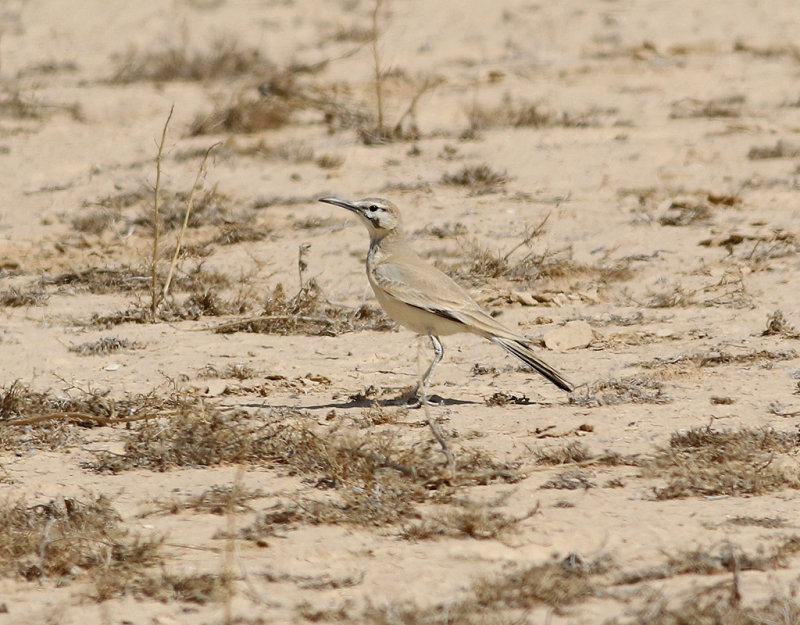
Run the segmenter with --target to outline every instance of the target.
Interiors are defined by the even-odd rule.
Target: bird
[[[484,337],[507,351],[564,391],[571,392],[575,388],[565,377],[535,354],[530,340],[503,325],[483,310],[465,290],[449,276],[425,260],[413,250],[405,235],[399,209],[389,199],[371,198],[349,201],[334,197],[323,197],[318,201],[347,209],[358,216],[369,232],[370,243],[366,261],[366,273],[370,284],[380,305],[391,319],[403,326],[430,339],[434,350],[434,358],[416,388],[411,391],[408,404],[417,406],[434,402],[427,400],[426,388],[435,368],[443,358],[444,350],[439,336],[457,333],[471,333]]]

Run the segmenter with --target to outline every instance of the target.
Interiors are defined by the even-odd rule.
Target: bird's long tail
[[[535,370],[551,382],[565,391],[570,392],[574,390],[573,385],[562,376],[559,372],[542,360],[526,345],[521,341],[493,336],[490,340],[503,348],[511,354]]]

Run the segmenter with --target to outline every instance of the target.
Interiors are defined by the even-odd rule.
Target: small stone
[[[590,325],[586,322],[581,320],[575,320],[567,323],[546,333],[543,338],[545,344],[547,348],[555,351],[563,351],[571,349],[587,347],[593,339],[593,332]]]

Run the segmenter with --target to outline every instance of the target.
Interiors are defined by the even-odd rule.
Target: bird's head
[[[378,198],[367,198],[351,202],[333,197],[325,197],[318,201],[342,207],[358,215],[369,231],[372,240],[380,239],[393,232],[400,229],[401,223],[400,213],[397,207],[390,201]]]

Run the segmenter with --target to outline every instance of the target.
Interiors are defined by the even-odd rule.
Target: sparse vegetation
[[[778,625],[789,625],[800,619],[800,605],[792,595],[776,595],[757,605],[743,605],[737,581],[735,577],[732,582],[727,580],[709,587],[701,588],[691,593],[677,604],[671,602],[660,592],[652,592],[645,605],[636,611],[632,619],[613,619],[609,625],[618,625],[623,622],[634,625],[676,625],[691,624],[762,625],[768,623]]]
[[[710,118],[737,118],[742,116],[746,99],[745,95],[737,94],[738,95],[726,96],[704,100],[692,98],[687,98],[673,102],[670,117],[674,119],[703,117]]]
[[[800,491],[800,327],[796,291],[800,238],[795,197],[800,186],[799,91],[794,87],[800,48],[782,11],[749,11],[748,41],[724,40],[732,15],[697,2],[676,21],[680,5],[637,3],[498,3],[476,21],[433,3],[420,12],[386,0],[322,2],[314,14],[304,3],[201,0],[80,12],[16,0],[0,4],[0,149],[6,200],[0,211],[0,372],[0,579],[0,614],[18,623],[141,620],[253,625],[281,622],[382,625],[520,625],[576,622],[609,625],[799,625],[800,530],[792,505]],[[414,410],[401,399],[432,358],[428,343],[389,321],[364,280],[365,243],[347,215],[321,208],[319,196],[385,196],[400,204],[413,247],[473,292],[478,302],[579,385],[569,397],[545,386],[478,336],[444,337],[446,357],[432,382],[446,401]],[[707,82],[710,67],[733,79]],[[165,103],[175,103],[167,130]]]
[[[428,540],[438,538],[453,537],[457,538],[494,539],[514,531],[521,521],[535,515],[538,511],[538,506],[521,517],[514,517],[492,508],[501,503],[497,501],[490,504],[478,503],[467,500],[453,502],[442,510],[425,516],[419,522],[413,522],[405,526],[402,533],[403,538],[411,540]]]
[[[0,574],[33,581],[50,578],[64,583],[87,576],[103,586],[98,598],[102,600],[110,598],[132,579],[143,575],[143,571],[160,561],[159,549],[162,541],[158,538],[132,535],[121,525],[121,519],[105,497],[89,495],[86,500],[67,497],[41,504],[30,505],[23,501],[6,501],[0,504]]]
[[[547,562],[491,578],[485,578],[473,586],[476,603],[483,608],[508,608],[529,609],[538,605],[547,605],[557,610],[592,597],[595,593],[597,577],[606,574],[611,567],[609,562],[603,559],[592,562],[585,561],[579,554],[572,554],[560,561]]]
[[[774,146],[757,146],[753,147],[748,151],[747,156],[750,160],[762,160],[771,159],[794,158],[800,155],[800,147],[780,139]]]
[[[274,66],[260,55],[259,50],[242,48],[234,38],[216,40],[209,50],[190,50],[185,46],[170,46],[161,50],[141,52],[134,49],[116,60],[116,68],[110,82],[126,84],[142,81],[164,82],[181,81],[206,81],[220,79],[228,80],[236,76],[251,75],[261,78],[275,70]]]
[[[800,550],[800,538],[792,536],[782,538],[774,544],[767,547],[760,545],[757,551],[750,553],[745,552],[741,547],[727,541],[710,547],[678,552],[670,555],[664,564],[640,570],[626,571],[619,574],[614,583],[624,585],[669,578],[679,575],[713,575],[726,572],[736,573],[753,570],[766,571],[787,567],[790,558]]]
[[[595,473],[586,470],[576,469],[569,469],[558,474],[552,478],[545,481],[539,488],[546,489],[569,490],[586,490],[598,486],[593,479],[595,477]]]
[[[103,355],[118,351],[122,349],[135,349],[143,347],[135,341],[108,336],[100,338],[95,341],[85,342],[78,345],[69,346],[69,351],[77,353],[84,356],[89,355]]]
[[[659,218],[659,224],[666,226],[684,226],[707,222],[712,214],[710,209],[704,204],[699,204],[694,202],[680,201],[673,201],[668,208],[668,212]]]
[[[577,441],[573,441],[562,447],[542,449],[537,449],[535,452],[536,463],[540,465],[560,465],[584,462],[592,457],[587,447],[582,443]]]
[[[795,359],[798,354],[793,350],[754,350],[736,354],[731,353],[721,348],[714,348],[708,351],[691,354],[679,354],[666,358],[657,358],[651,361],[637,363],[638,365],[647,369],[651,369],[687,363],[701,368],[706,367],[713,367],[731,364],[756,364],[767,367],[773,362]]]
[[[591,265],[575,261],[572,257],[571,250],[556,252],[545,251],[540,254],[532,249],[534,241],[544,232],[547,216],[539,225],[527,229],[523,238],[509,250],[493,250],[468,240],[463,243],[465,254],[465,260],[451,268],[451,272],[464,279],[480,280],[493,279],[501,279],[528,284],[538,281],[581,280],[588,280],[602,285],[631,279],[634,274],[630,261],[623,260],[615,261],[603,259],[595,265]],[[520,255],[516,253],[523,248],[528,250]]]
[[[318,285],[314,280],[310,280],[292,297],[287,296],[282,284],[278,284],[267,299],[262,313],[257,316],[227,323],[214,328],[216,332],[225,333],[240,331],[275,334],[308,334],[332,336],[358,330],[371,330],[384,331],[395,327],[379,310],[365,304],[355,308],[334,305],[324,300]]]
[[[667,486],[654,488],[654,494],[659,500],[695,496],[727,495],[732,496],[756,495],[789,488],[800,489],[800,473],[794,468],[781,461],[781,457],[796,452],[800,445],[800,439],[796,433],[765,429],[713,430],[707,426],[672,434],[668,447],[658,450],[652,459],[643,465],[643,476],[667,478]]]
[[[11,288],[6,290],[0,291],[0,307],[16,307],[39,306],[46,305],[49,295],[38,286],[35,286],[28,289]]]
[[[499,192],[504,188],[508,178],[506,172],[494,171],[487,163],[475,166],[465,166],[460,170],[454,173],[444,174],[441,179],[442,184],[453,186],[460,186],[469,188],[471,193],[476,195],[480,195]]]
[[[259,372],[250,365],[246,363],[236,363],[234,364],[229,364],[220,370],[213,365],[206,365],[200,372],[200,377],[207,378],[213,378],[232,379],[245,380],[259,376]]]
[[[41,286],[55,286],[81,292],[96,294],[119,293],[138,293],[147,291],[150,287],[151,276],[148,275],[149,269],[143,266],[133,266],[124,265],[116,267],[91,267],[81,270],[76,270],[54,275],[44,275],[36,282]],[[185,268],[173,281],[173,288],[185,292],[197,292],[210,288],[222,289],[230,286],[228,277],[220,272],[206,270],[201,262]],[[163,280],[166,275],[164,271],[159,271],[159,279]]]
[[[589,406],[593,407],[626,403],[643,403],[660,404],[672,402],[672,398],[665,392],[663,383],[657,380],[645,377],[637,376],[622,379],[614,378],[596,381],[590,384],[583,393],[574,393],[570,395],[569,400],[570,404],[581,406]]]
[[[245,488],[238,484],[232,485],[217,485],[196,495],[192,495],[181,498],[177,497],[160,499],[151,502],[150,510],[139,515],[145,517],[154,514],[177,514],[187,510],[218,515],[237,513],[252,510],[248,502],[266,496],[261,490],[254,490]]]
[[[82,109],[78,103],[64,104],[39,101],[34,96],[27,94],[16,88],[11,88],[5,85],[0,85],[0,119],[37,120],[44,118],[55,112],[62,112],[67,114],[75,121],[83,121],[84,117]]]
[[[228,133],[238,134],[242,133],[247,134],[276,129],[286,125],[290,122],[294,113],[299,107],[296,102],[273,96],[255,98],[240,94],[233,102],[219,106],[210,114],[198,116],[191,125],[189,132],[190,136],[208,135]]]
[[[762,336],[772,336],[777,335],[782,336],[785,338],[796,339],[800,338],[800,333],[794,327],[789,324],[780,310],[776,310],[768,319],[766,329],[762,332]]]
[[[521,101],[516,104],[509,94],[505,94],[499,106],[493,107],[484,107],[474,103],[468,112],[469,129],[468,133],[473,134],[486,129],[498,127],[527,127],[534,128],[553,127],[578,128],[589,127],[598,125],[597,118],[601,111],[594,109],[582,114],[575,114],[565,111],[559,114],[546,105],[540,102],[536,103]]]
[[[220,231],[210,242],[215,244],[224,245],[233,245],[244,242],[254,242],[262,240],[269,236],[271,229],[264,227],[258,227],[250,223],[242,222],[223,223],[220,227]]]
[[[686,289],[681,283],[671,283],[664,281],[655,289],[651,289],[646,300],[640,304],[651,308],[665,308],[699,306],[711,307],[718,306],[725,306],[733,308],[744,308],[752,305],[753,300],[744,282],[744,275],[741,270],[725,272],[720,279],[693,289]]]

